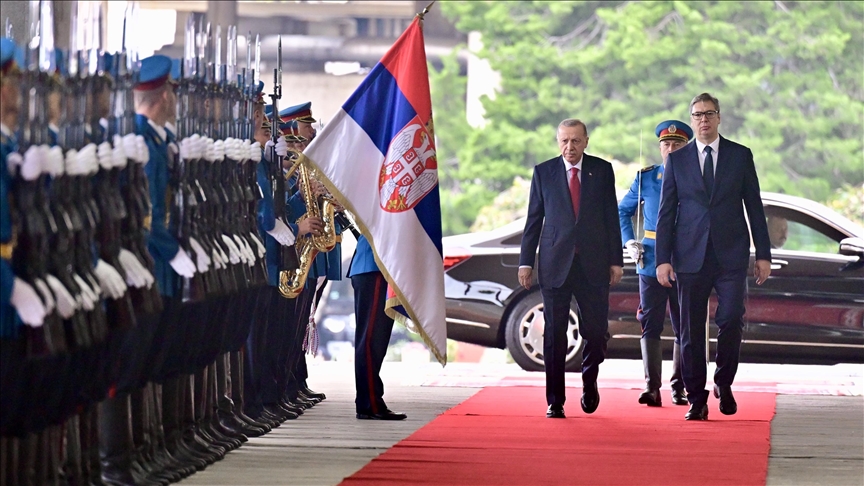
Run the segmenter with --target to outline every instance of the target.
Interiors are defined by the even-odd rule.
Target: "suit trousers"
[[[579,311],[579,332],[584,340],[582,367],[582,383],[589,384],[596,382],[600,364],[604,361],[609,337],[608,332],[609,285],[597,286],[589,284],[582,265],[582,255],[576,254],[564,285],[559,288],[541,288],[544,305],[544,358],[546,374],[546,385],[547,405],[563,405],[565,401],[565,365],[568,342],[567,330],[569,322],[570,302],[575,297]]]
[[[381,413],[387,408],[383,398],[383,382],[380,377],[380,370],[386,354],[394,322],[385,312],[387,283],[381,272],[370,272],[351,276],[354,291],[356,324],[355,337],[355,378],[356,398],[355,403],[357,412]]]
[[[676,283],[672,282],[672,288],[668,288],[661,285],[656,277],[648,275],[639,275],[640,289],[640,305],[637,315],[642,327],[642,338],[660,340],[667,314],[670,316],[676,344],[680,344],[680,310],[678,298],[678,291]]]
[[[698,273],[677,273],[678,287],[681,310],[681,338],[683,378],[690,403],[700,405],[706,403],[709,393],[706,389],[707,371],[705,343],[706,321],[708,314],[708,305],[712,289],[716,292],[718,304],[714,319],[718,327],[716,366],[714,383],[721,386],[729,386],[733,383],[738,367],[743,328],[744,303],[747,269],[724,270],[720,266],[709,237],[709,243],[703,265]]]

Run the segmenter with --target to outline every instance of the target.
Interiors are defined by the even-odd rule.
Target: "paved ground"
[[[542,386],[542,374],[523,372],[514,365],[450,364],[444,369],[434,364],[385,363],[383,373],[387,401],[391,409],[408,413],[409,419],[403,422],[357,421],[353,413],[353,369],[350,363],[327,362],[310,364],[310,387],[327,394],[328,398],[296,420],[287,422],[264,437],[252,439],[217,463],[183,481],[185,485],[334,485],[361,468],[372,459],[443,412],[471,396],[483,386],[529,385]],[[778,392],[776,417],[772,423],[772,446],[769,460],[768,485],[864,485],[864,365],[821,366],[759,365],[742,364],[739,372],[740,390]],[[640,388],[641,361],[611,360],[604,364],[600,382],[601,387]],[[568,379],[578,384],[578,375],[568,375]]]

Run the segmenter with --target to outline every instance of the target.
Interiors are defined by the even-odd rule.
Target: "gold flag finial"
[[[417,14],[417,17],[419,17],[421,21],[423,20],[425,15],[429,12],[431,8],[437,0],[433,0],[430,4],[425,7],[421,12]]]

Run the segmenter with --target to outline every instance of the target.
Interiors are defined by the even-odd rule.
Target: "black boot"
[[[66,448],[65,461],[63,467],[64,475],[67,483],[74,485],[81,485],[86,484],[83,471],[81,457],[82,457],[81,450],[80,415],[73,415],[65,422]]]
[[[640,342],[642,354],[646,384],[645,390],[640,394],[638,402],[650,406],[662,406],[661,399],[659,390],[661,385],[662,365],[662,354],[661,341],[657,339],[642,338]]]
[[[128,393],[108,399],[99,404],[100,411],[99,418],[99,453],[101,464],[101,473],[102,481],[108,485],[123,485],[134,484],[135,480],[131,473],[131,467],[130,458],[133,446],[131,428],[131,413]]]
[[[681,365],[681,349],[679,344],[675,342],[673,350],[673,358],[671,382],[670,383],[672,390],[672,403],[676,405],[688,405],[688,401],[683,380]]]
[[[230,367],[233,407],[235,415],[240,422],[245,425],[246,435],[250,437],[256,437],[265,434],[271,430],[270,426],[262,422],[258,422],[247,416],[244,412],[245,403],[244,398],[244,375],[242,350],[229,353]]]

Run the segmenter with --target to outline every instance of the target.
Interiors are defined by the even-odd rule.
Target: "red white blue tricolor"
[[[369,74],[354,93],[303,153],[317,167],[323,183],[354,214],[358,224],[372,246],[378,266],[389,283],[387,314],[419,333],[439,361],[446,364],[446,324],[445,320],[440,199],[430,93],[421,18],[418,16]]]

